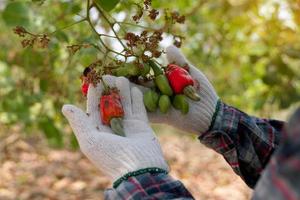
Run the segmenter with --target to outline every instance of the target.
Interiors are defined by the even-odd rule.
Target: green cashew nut
[[[158,87],[162,94],[169,95],[167,96],[172,96],[173,92],[171,87],[167,78],[164,74],[161,74],[155,77],[155,83],[157,87]]]
[[[130,74],[128,74],[128,70],[124,67],[120,67],[112,70],[112,74],[119,77],[122,76],[126,77]]]
[[[127,69],[129,77],[130,76],[136,76],[140,75],[141,71],[139,67],[136,65],[132,63],[127,63],[129,64],[125,64],[125,68]]]
[[[165,95],[161,95],[159,99],[159,103],[158,101],[159,108],[162,113],[167,113],[167,112],[169,109],[171,105],[171,102],[169,96]]]
[[[144,94],[143,99],[145,106],[146,107],[148,111],[153,112],[157,109],[159,96],[156,92],[152,90],[149,90],[145,93]]]
[[[162,94],[169,95],[167,96],[172,96],[173,92],[168,80],[166,76],[165,76],[163,71],[162,68],[157,65],[153,60],[149,60],[148,62],[151,67],[153,71],[155,76],[155,80],[154,80],[157,87],[158,87]]]
[[[145,76],[149,73],[150,69],[150,65],[146,63],[147,64],[144,64],[142,68],[140,68],[136,65],[133,63],[125,63],[123,66],[112,70],[112,74],[116,76],[125,76],[123,77],[137,76],[142,75],[140,76]]]
[[[174,108],[178,109],[179,111],[180,109],[182,114],[187,114],[189,110],[189,104],[185,96],[186,95],[176,95],[174,98],[172,103],[173,103]]]

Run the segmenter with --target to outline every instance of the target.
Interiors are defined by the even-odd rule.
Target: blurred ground
[[[41,138],[27,136],[25,140],[20,134],[14,133],[5,138],[0,140],[0,200],[34,200],[47,199],[52,200],[99,199],[103,199],[103,190],[110,186],[110,182],[81,154],[79,150],[75,151],[67,150],[54,150],[48,147]],[[226,163],[223,158],[199,143],[196,139],[178,134],[171,134],[174,130],[168,129],[167,134],[160,134],[159,137],[166,157],[171,167],[171,175],[175,178],[180,179],[191,192],[196,199],[223,200],[239,200],[250,199],[251,192],[238,176],[235,175],[231,169]]]

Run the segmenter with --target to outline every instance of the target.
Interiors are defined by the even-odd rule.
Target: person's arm
[[[152,174],[148,173],[135,176],[131,177],[124,181],[119,185],[115,188],[107,189],[104,194],[106,199],[138,199],[136,200],[143,199],[180,199],[189,200],[194,199],[189,192],[180,181],[174,179],[170,176],[166,174],[162,173]]]
[[[279,144],[281,140],[283,127],[285,123],[280,121],[274,120],[262,119],[250,116],[247,114],[233,107],[227,105],[219,101],[217,105],[217,108],[213,118],[211,127],[208,131],[199,136],[199,141],[222,155],[232,168],[236,174],[238,174],[245,182],[249,187],[253,188],[259,178],[261,173],[269,161],[272,154]]]
[[[191,133],[197,135],[202,143],[223,155],[226,160],[237,174],[245,181],[247,185],[253,188],[274,150],[280,142],[281,133],[284,122],[273,120],[262,119],[250,116],[232,107],[225,104],[221,101],[214,88],[205,75],[200,69],[192,65],[176,47],[171,46],[166,49],[167,58],[170,63],[174,63],[180,66],[188,66],[190,74],[196,82],[195,87],[202,100],[196,101],[189,100],[189,111],[185,116],[179,111],[171,107],[166,114],[162,114],[158,111],[148,113],[151,122],[158,123],[165,123],[182,130],[187,133]],[[140,87],[144,91],[148,89]]]
[[[281,145],[276,151],[270,161],[257,184],[253,196],[253,200],[293,200],[300,199],[300,107],[295,113],[291,119],[289,123]]]

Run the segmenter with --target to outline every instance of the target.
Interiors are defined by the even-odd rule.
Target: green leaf
[[[9,4],[8,4],[3,12],[2,16],[6,24],[10,26],[18,26],[16,25],[28,26],[29,22],[29,10],[25,3],[18,2],[14,2]]]
[[[95,3],[106,11],[108,12],[112,10],[112,9],[116,7],[116,6],[119,2],[121,0],[94,0]]]

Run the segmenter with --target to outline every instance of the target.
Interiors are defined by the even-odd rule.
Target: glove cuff
[[[218,115],[218,113],[221,107],[221,101],[222,100],[218,99],[214,114],[213,114],[210,125],[207,131],[210,131],[214,125],[215,122]]]
[[[165,170],[160,168],[154,167],[150,167],[152,168],[148,168],[140,169],[136,171],[130,172],[124,175],[120,178],[116,180],[113,184],[113,188],[116,189],[122,182],[127,180],[128,178],[137,176],[143,174],[147,173],[154,174],[160,173],[167,174],[168,174],[168,171]]]
[[[212,125],[214,121],[214,118],[216,118],[217,112],[218,106],[219,108],[220,101],[218,97],[214,97],[216,98],[209,98],[201,99],[199,103],[195,104],[196,103],[191,102],[191,107],[189,112],[191,112],[191,117],[192,117],[188,124],[186,124],[186,130],[188,130],[193,133],[200,135],[204,133],[209,130],[209,129]]]

